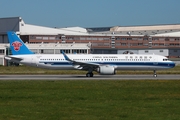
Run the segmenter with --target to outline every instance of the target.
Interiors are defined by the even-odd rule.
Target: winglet
[[[63,50],[61,51],[65,59],[65,60],[73,62],[72,61],[74,60],[72,60],[65,54]]]
[[[10,43],[10,47],[13,55],[19,55],[22,54],[20,55],[25,54],[35,54],[33,52],[29,50],[22,40],[18,37],[16,33],[12,31],[8,31],[7,33],[9,42]]]

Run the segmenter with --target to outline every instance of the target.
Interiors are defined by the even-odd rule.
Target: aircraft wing
[[[76,69],[87,70],[89,70],[91,68],[93,70],[97,69],[100,65],[100,64],[89,62],[85,62],[77,61],[70,59],[62,50],[62,53],[65,59],[66,60],[72,63]]]
[[[99,64],[93,63],[81,62],[77,61],[73,61],[72,63],[76,69],[87,70],[89,70],[91,68],[93,70],[97,69],[99,66]]]

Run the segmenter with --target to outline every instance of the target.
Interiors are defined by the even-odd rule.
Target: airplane
[[[70,70],[83,70],[87,71],[86,77],[93,77],[93,71],[97,72],[101,75],[115,75],[117,70],[150,70],[154,71],[153,77],[157,77],[156,70],[168,69],[171,68],[175,67],[175,63],[164,56],[152,54],[99,54],[68,54],[68,55],[62,51],[62,54],[36,54],[31,51],[17,35],[16,33],[12,31],[8,31],[7,33],[11,51],[12,51],[12,55],[5,56],[5,59],[10,61],[13,62],[30,66],[49,69]]]

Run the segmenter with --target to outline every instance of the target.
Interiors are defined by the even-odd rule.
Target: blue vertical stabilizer
[[[10,48],[12,52],[13,55],[17,55],[28,54],[35,54],[33,52],[29,50],[22,40],[18,37],[16,33],[12,31],[8,31],[7,33],[8,35],[8,39],[10,44]]]

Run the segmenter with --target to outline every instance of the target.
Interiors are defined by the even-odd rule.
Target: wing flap
[[[90,68],[94,70],[99,67],[99,64],[86,62],[77,61],[73,61],[72,63],[75,67],[76,69],[77,65],[79,69],[80,68],[82,70],[89,70]]]

